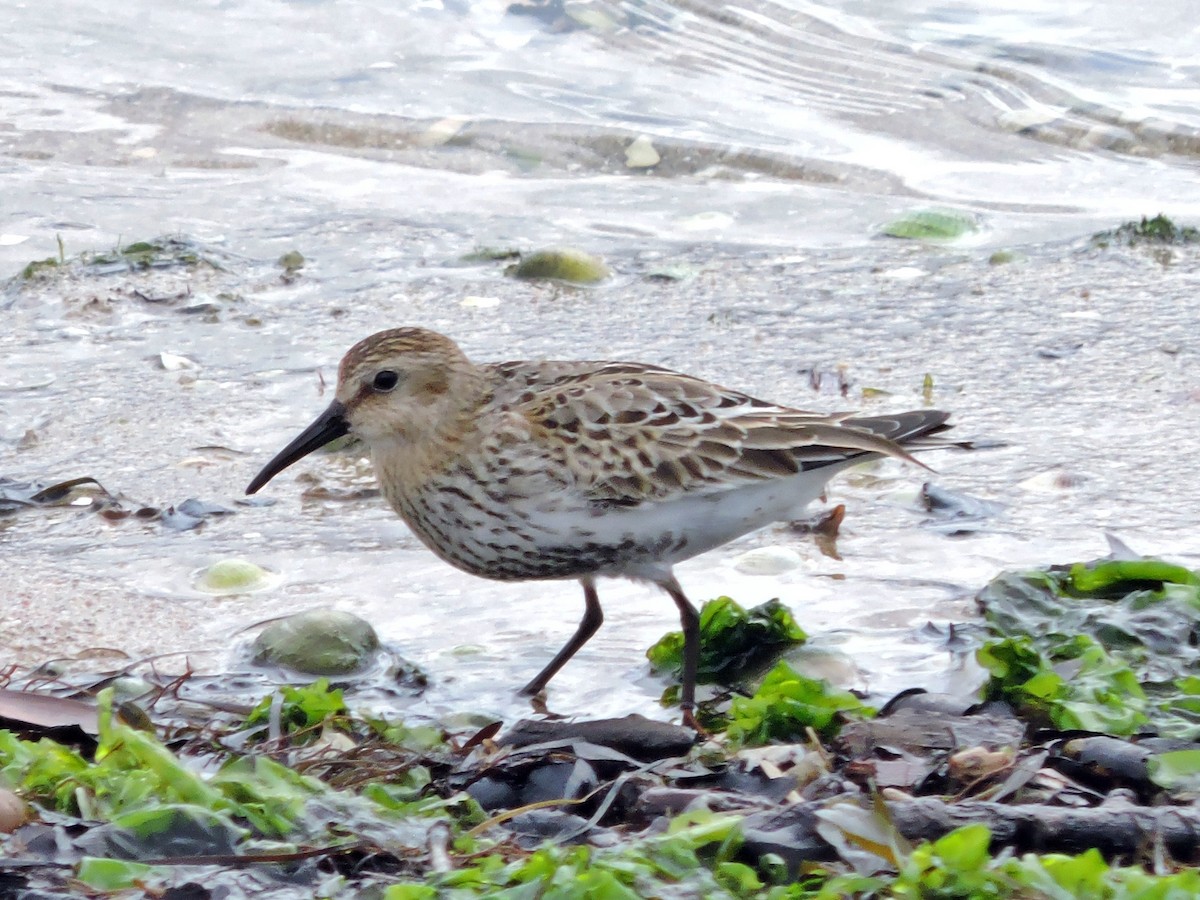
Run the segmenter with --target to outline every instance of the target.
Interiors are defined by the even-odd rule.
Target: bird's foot
[[[517,696],[523,697],[527,699],[531,708],[535,714],[542,715],[550,715],[547,705],[547,699],[545,691],[543,687],[533,691],[528,690],[530,686],[525,686],[527,687],[517,692]]]
[[[683,726],[690,728],[695,731],[700,738],[707,739],[712,736],[699,722],[695,717],[693,709],[687,708],[683,710],[682,721]]]

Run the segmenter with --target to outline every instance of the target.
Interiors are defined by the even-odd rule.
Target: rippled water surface
[[[16,5],[0,74],[0,274],[15,276],[30,260],[110,247],[164,233],[188,235],[218,267],[176,267],[141,275],[72,267],[39,281],[11,281],[0,301],[0,476],[51,481],[90,474],[135,507],[199,498],[231,506],[256,470],[324,405],[342,351],[381,327],[414,323],[451,333],[474,358],[617,357],[667,364],[803,407],[884,410],[920,405],[928,372],[934,404],[954,409],[960,432],[1008,441],[1006,449],[930,456],[936,475],[889,463],[839,478],[828,498],[849,508],[838,561],[788,529],[765,532],[679,567],[695,600],[726,592],[750,605],[777,595],[795,609],[832,678],[881,693],[911,685],[960,687],[969,678],[921,627],[973,618],[972,593],[1001,568],[1102,555],[1106,529],[1143,551],[1197,561],[1191,510],[1197,509],[1196,253],[1089,246],[1092,231],[1160,210],[1185,223],[1200,220],[1200,33],[1189,4],[1169,2],[1138,18],[1123,5],[569,3],[564,5],[216,2],[170,10],[136,2]],[[245,626],[295,609],[330,604],[366,615],[389,643],[432,676],[423,709],[519,712],[512,694],[574,629],[583,599],[573,584],[497,585],[454,572],[422,549],[378,499],[301,500],[309,476],[334,489],[370,483],[354,458],[315,457],[272,483],[273,507],[245,507],[188,533],[61,508],[0,518],[0,623],[10,661],[28,664],[97,647],[135,656],[186,649],[197,666],[235,667]],[[604,584],[607,626],[551,687],[553,710],[654,713],[659,690],[640,653],[675,621],[670,600],[643,585]],[[531,248],[564,242],[604,254],[617,276],[589,291],[506,280],[500,263],[460,264],[478,246]],[[983,532],[956,537],[924,525],[915,490],[925,480],[1006,504]],[[279,584],[253,595],[214,599],[191,588],[193,571],[230,554],[251,558],[279,572]],[[906,211],[956,209],[980,227],[953,247],[879,240],[879,227]],[[740,552],[777,543],[797,549],[803,565],[781,576],[745,576],[733,564]],[[807,371],[844,369],[849,393],[814,392]],[[644,134],[661,161],[631,169],[625,150]],[[295,279],[273,260],[295,248],[308,262]],[[1011,264],[988,262],[996,247],[1017,251]]]

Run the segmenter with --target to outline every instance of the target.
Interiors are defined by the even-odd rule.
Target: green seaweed
[[[123,890],[140,889],[152,882],[163,878],[168,870],[164,867],[155,867],[129,860],[90,857],[86,857],[80,862],[76,876],[79,881],[100,892],[114,892]]]
[[[868,877],[848,875],[831,878],[813,893],[788,893],[788,897],[813,897],[825,900],[847,896],[881,898],[920,898],[924,900],[1025,900],[1029,898],[1086,898],[1097,900],[1184,900],[1200,893],[1200,871],[1190,868],[1167,874],[1151,874],[1138,867],[1109,864],[1095,848],[1077,855],[1054,854],[1013,856],[990,854],[991,833],[985,825],[975,824],[958,828],[936,841],[917,846],[895,876]]]
[[[1131,669],[1090,638],[1080,635],[1074,641],[1054,647],[1049,654],[1040,653],[1029,638],[1018,637],[989,642],[977,652],[978,662],[992,674],[984,690],[984,699],[1004,699],[1033,720],[1064,730],[1082,729],[1116,735],[1131,735],[1142,729],[1150,720],[1146,695]],[[1073,661],[1075,665],[1065,666],[1063,661]]]
[[[783,741],[805,740],[809,728],[823,737],[832,737],[847,716],[870,717],[876,712],[852,693],[832,689],[828,683],[799,674],[785,662],[779,662],[767,675],[753,696],[733,698],[727,735],[735,745],[746,746],[766,744],[774,740]]]
[[[57,269],[61,263],[57,258],[51,257],[43,259],[31,261],[22,270],[19,276],[20,279],[28,281],[42,276]]]
[[[1128,221],[1114,229],[1096,233],[1092,238],[1092,244],[1103,249],[1114,243],[1126,246],[1153,245],[1182,245],[1200,242],[1200,229],[1190,226],[1178,226],[1168,217],[1160,213],[1152,218],[1142,217],[1140,221]]]
[[[502,853],[480,853],[450,872],[389,887],[383,895],[386,900],[479,896],[565,900],[634,900],[650,896],[678,896],[724,898],[762,897],[763,883],[753,868],[733,859],[741,845],[738,816],[701,810],[674,818],[664,833],[609,848],[544,846],[515,860]],[[460,839],[455,848],[460,853],[479,852],[472,839]]]
[[[328,678],[319,678],[310,685],[298,686],[282,685],[278,691],[283,701],[278,717],[284,728],[295,730],[312,728],[346,712],[346,706],[342,689],[331,689]],[[268,721],[272,707],[277,701],[275,695],[267,695],[248,715],[246,725],[251,726]]]
[[[789,610],[776,598],[747,610],[726,595],[704,603],[700,612],[700,650],[697,677],[698,682],[731,685],[775,658],[785,649],[803,644],[808,636],[796,623]],[[669,672],[678,677],[682,670],[683,634],[679,631],[668,633],[646,652],[654,670]]]
[[[926,241],[946,241],[955,239],[978,230],[978,224],[973,217],[959,212],[938,210],[921,210],[908,213],[884,226],[881,233],[887,236],[902,239]]]
[[[82,271],[91,276],[155,269],[190,268],[205,265],[218,269],[222,268],[211,255],[203,252],[199,244],[183,237],[168,236],[123,244],[119,242],[113,249],[99,252],[87,251],[67,257],[60,237],[58,241],[59,256],[32,261],[26,265],[14,280],[19,282],[42,279]]]
[[[1183,567],[1153,558],[1099,562],[1001,574],[977,595],[995,639],[978,650],[978,660],[992,675],[984,690],[985,697],[1006,699],[1037,719],[1060,728],[1083,728],[1124,736],[1147,728],[1174,737],[1200,738],[1200,680],[1192,674],[1200,661],[1200,576]]]

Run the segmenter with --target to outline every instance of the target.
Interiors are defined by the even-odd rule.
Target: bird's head
[[[347,352],[340,365],[335,399],[324,412],[265,466],[245,490],[252,495],[284,469],[315,450],[348,433],[358,436],[377,454],[393,449],[402,451],[430,438],[435,438],[448,425],[456,424],[468,405],[478,397],[479,372],[451,339],[434,332],[417,328],[402,328],[379,332],[359,342]]]

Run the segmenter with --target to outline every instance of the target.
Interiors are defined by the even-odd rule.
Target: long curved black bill
[[[251,495],[255,493],[283,470],[315,450],[344,435],[348,432],[349,427],[345,419],[346,408],[340,401],[334,400],[319,417],[270,461],[254,478],[246,488],[246,494]]]

